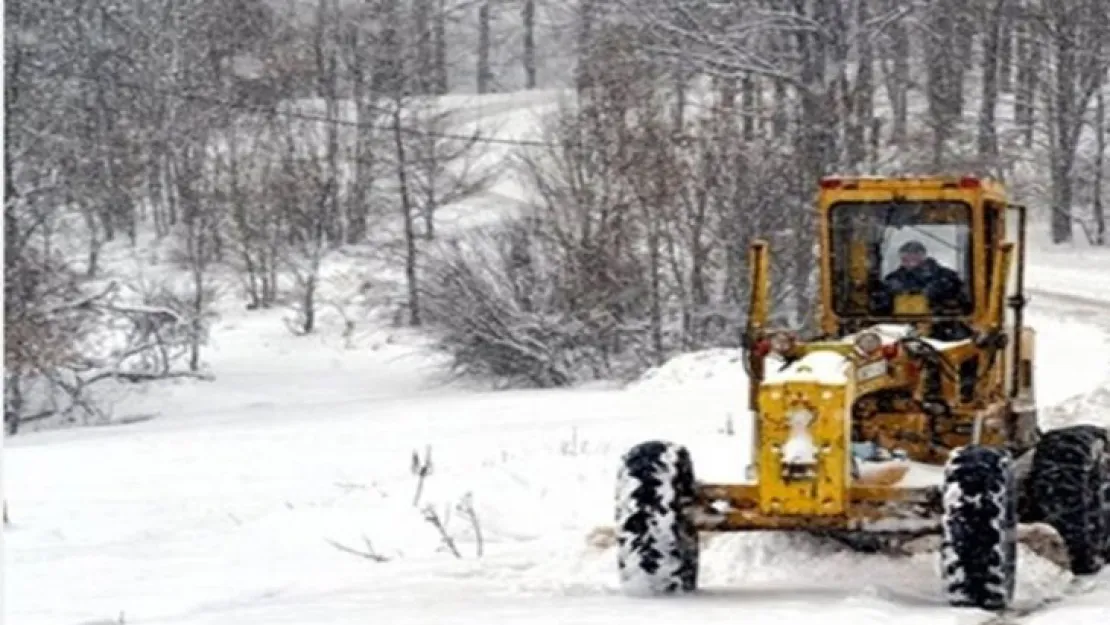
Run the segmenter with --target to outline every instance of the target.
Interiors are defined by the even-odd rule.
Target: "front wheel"
[[[941,561],[944,590],[950,604],[956,606],[972,606],[990,610],[1001,610],[1008,606],[1013,597],[1016,577],[1017,498],[1016,485],[1011,456],[1006,451],[976,446],[955,449],[947,463],[944,480]]]
[[[697,531],[685,510],[695,501],[695,483],[692,463],[688,450],[682,446],[660,441],[651,441],[636,446],[623,456],[617,482],[616,520],[618,563],[622,590],[631,594],[664,594],[695,591],[697,586],[699,551]]]

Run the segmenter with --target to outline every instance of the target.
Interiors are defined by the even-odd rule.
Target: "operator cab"
[[[950,180],[939,178],[829,179],[822,181],[821,206],[826,227],[825,301],[830,309],[825,312],[825,330],[842,336],[878,323],[911,323],[926,334],[942,340],[960,340],[971,337],[974,318],[981,309],[986,292],[976,285],[976,228],[984,202],[984,190],[977,179]],[[990,256],[986,248],[978,253]]]

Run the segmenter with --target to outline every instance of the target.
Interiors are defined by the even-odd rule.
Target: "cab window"
[[[971,288],[971,210],[969,204],[953,201],[841,202],[831,206],[830,225],[834,311],[841,316],[958,316],[970,314],[974,305]]]

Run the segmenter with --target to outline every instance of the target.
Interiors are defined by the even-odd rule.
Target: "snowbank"
[[[662,365],[648,370],[637,380],[629,385],[629,390],[644,391],[708,391],[734,394],[738,397],[746,397],[748,381],[742,350],[719,348],[681,354],[672,358]]]

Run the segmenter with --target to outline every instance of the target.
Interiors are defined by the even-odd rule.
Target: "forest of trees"
[[[1021,196],[1039,199],[1053,242],[1069,243],[1076,232],[1095,245],[1106,244],[1103,192],[1106,78],[1110,62],[1110,0],[299,0],[84,0],[77,2],[11,0],[5,3],[5,416],[10,432],[27,420],[62,412],[98,413],[86,390],[101,381],[204,375],[200,353],[225,276],[234,276],[245,307],[293,307],[298,334],[316,330],[323,265],[336,250],[359,246],[401,276],[388,300],[400,322],[433,332],[462,373],[491,374],[513,383],[546,386],[632,374],[681,350],[735,344],[744,315],[746,244],[757,235],[772,241],[782,319],[803,328],[813,307],[813,189],[827,173],[976,173],[1002,178]],[[543,125],[543,140],[514,142],[510,167],[481,165],[481,154],[500,140],[454,129],[454,118],[431,95],[560,88],[577,95]],[[497,174],[517,176],[535,196],[531,209],[497,227],[446,233],[436,227],[436,210],[489,189]],[[146,232],[171,246],[180,281],[122,284],[101,280],[103,250],[111,243],[137,244]]]

